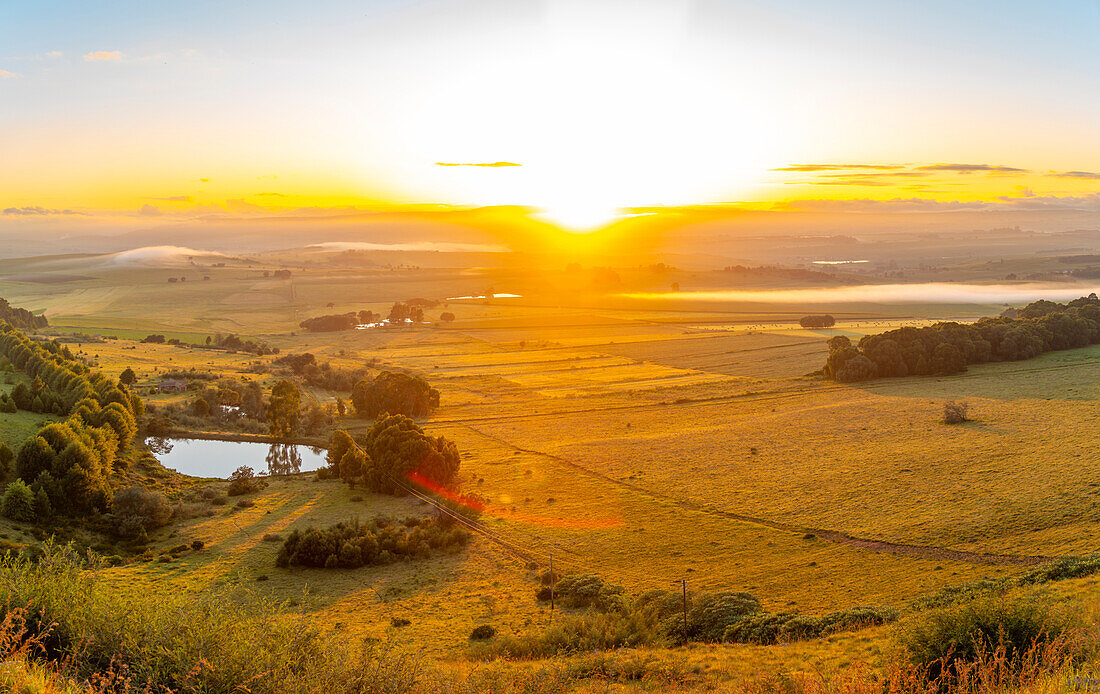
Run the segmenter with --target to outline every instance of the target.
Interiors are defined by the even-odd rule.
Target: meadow
[[[1100,347],[1049,353],[1031,361],[977,366],[960,376],[887,379],[848,386],[811,375],[825,362],[827,338],[999,313],[1001,305],[920,305],[721,307],[675,303],[630,304],[603,292],[568,292],[569,272],[552,278],[515,269],[358,269],[294,265],[292,280],[272,279],[262,258],[225,267],[114,267],[81,257],[24,261],[22,272],[67,273],[62,282],[0,278],[0,296],[49,316],[52,336],[81,334],[70,347],[110,374],[134,368],[140,390],[156,383],[160,372],[191,368],[271,385],[272,377],[253,368],[274,357],[138,342],[152,332],[199,344],[210,334],[231,332],[338,366],[401,370],[421,375],[442,392],[440,407],[422,425],[454,441],[462,453],[460,488],[489,500],[482,521],[493,536],[477,536],[463,553],[379,567],[331,570],[276,569],[277,535],[357,517],[427,513],[421,501],[372,495],[306,474],[273,480],[244,507],[210,507],[153,535],[157,552],[199,539],[205,548],[160,561],[132,563],[106,570],[109,582],[122,592],[200,593],[240,585],[297,605],[338,633],[390,640],[433,657],[461,663],[472,627],[490,623],[502,633],[523,634],[544,628],[551,615],[534,596],[538,583],[529,561],[569,572],[595,573],[636,593],[688,583],[689,591],[745,590],[770,610],[818,614],[859,606],[902,608],[942,587],[1019,574],[1047,558],[1092,552],[1100,539],[1096,506],[1100,483],[1094,460]],[[890,626],[779,648],[756,646],[701,646],[676,656],[701,670],[735,675],[751,664],[765,671],[830,667],[882,658]],[[362,309],[385,312],[391,303],[419,297],[438,301],[427,326],[308,334],[297,326],[306,317]],[[951,427],[939,421],[946,401],[967,401],[974,421]],[[3,420],[2,438],[16,443],[36,424],[24,414]],[[837,326],[816,331],[798,327],[798,316],[827,311],[837,314]],[[647,289],[677,278],[641,270],[623,279],[633,289]],[[177,501],[201,486],[224,487],[223,481],[162,484]],[[307,399],[326,406],[347,395],[305,387]],[[446,300],[483,293],[488,286],[520,297]],[[188,394],[148,395],[153,405],[188,402]],[[348,415],[335,425],[359,433],[370,423]],[[457,317],[448,324],[434,320],[445,309]]]

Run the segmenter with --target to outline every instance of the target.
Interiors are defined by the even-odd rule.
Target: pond
[[[250,466],[256,474],[291,474],[297,472],[316,470],[326,465],[325,450],[302,445],[193,439],[173,439],[151,438],[145,441],[150,449],[164,466],[184,474],[199,477],[228,478],[239,466]]]

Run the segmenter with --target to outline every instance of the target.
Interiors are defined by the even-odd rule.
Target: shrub
[[[597,575],[575,574],[562,577],[554,587],[555,596],[563,607],[578,608],[593,607],[601,611],[608,611],[619,608],[624,589],[620,586],[607,583]],[[550,588],[544,585],[537,593],[538,599],[544,601],[550,598]]]
[[[263,483],[255,475],[252,468],[248,466],[241,466],[233,472],[229,478],[229,484],[227,492],[229,496],[237,496],[258,491],[263,488]]]
[[[114,518],[116,532],[120,537],[134,538],[142,531],[146,532],[165,525],[171,517],[171,510],[168,500],[163,494],[135,485],[115,493],[111,505]]]
[[[199,551],[203,549],[205,545],[203,541],[199,540],[194,540],[190,546],[193,551]]]
[[[410,619],[399,617],[391,617],[391,626],[399,628],[411,625]]]
[[[968,421],[968,403],[958,403],[954,401],[949,401],[944,405],[942,423],[951,425],[962,423]]]
[[[15,480],[7,485],[0,503],[0,508],[5,516],[13,520],[27,522],[35,520],[35,495],[27,485],[21,480]]]
[[[1029,654],[1058,638],[1064,632],[1064,625],[1048,608],[1032,599],[1011,599],[1004,597],[989,597],[928,613],[899,634],[900,647],[910,662],[919,667],[930,681],[948,682],[958,677],[964,665],[972,664],[999,651],[1010,670],[1018,669]]]
[[[432,518],[419,519],[410,517],[399,523],[390,518],[378,517],[368,523],[361,523],[357,520],[324,528],[309,527],[304,531],[295,530],[287,537],[276,559],[276,564],[281,567],[300,566],[319,568],[357,568],[362,566],[388,564],[400,559],[424,558],[440,552],[457,550],[468,543],[469,533],[463,529],[443,527]]]
[[[497,630],[490,625],[479,625],[473,629],[470,635],[470,640],[489,640],[496,636]]]

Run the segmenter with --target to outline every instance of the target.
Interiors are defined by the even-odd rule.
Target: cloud
[[[254,197],[288,197],[287,195],[282,193],[276,192],[261,192],[254,195]]]
[[[200,178],[199,181],[205,183],[210,181],[212,179],[208,178]]]
[[[95,51],[84,55],[83,59],[88,62],[97,61],[119,61],[122,59],[122,55],[120,51]]]
[[[523,165],[521,164],[504,161],[495,161],[497,162],[477,163],[465,163],[443,162],[436,162],[436,166],[453,167],[460,167],[458,166],[471,167],[498,168],[505,167],[518,167]]]
[[[17,75],[16,74],[6,70],[0,69],[0,79],[13,77]]]
[[[1046,175],[1053,177],[1076,179],[1100,180],[1100,173],[1084,171],[1066,171],[1062,172],[1052,172]]]
[[[139,210],[138,214],[142,216],[161,216],[165,213],[158,208],[154,206],[149,204],[145,204]]]
[[[59,51],[50,51],[45,54],[46,57],[51,58],[59,58],[64,56],[63,52]]]
[[[966,174],[977,172],[984,172],[1001,174],[1014,173],[1029,173],[1028,169],[1024,169],[1000,165],[978,164],[939,163],[935,164],[917,167],[919,171],[948,171]]]
[[[189,195],[175,195],[177,196],[157,197],[150,198],[150,199],[159,201],[174,202],[191,202],[195,199]]]
[[[861,186],[888,186],[897,185],[897,179],[917,178],[931,176],[931,172],[915,171],[889,171],[887,172],[828,174],[822,174],[815,179],[807,181],[786,181],[787,184]]]
[[[881,170],[893,170],[905,168],[903,165],[856,164],[796,164],[771,170],[775,171],[800,172],[838,171],[864,169]]]
[[[31,216],[54,215],[76,215],[80,213],[70,209],[51,209],[38,206],[26,206],[24,207],[11,207],[3,209],[2,213],[5,215],[16,216]]]

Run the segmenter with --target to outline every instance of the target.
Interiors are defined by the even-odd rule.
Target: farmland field
[[[476,536],[467,552],[410,565],[335,571],[278,569],[273,564],[278,545],[263,536],[358,517],[424,513],[421,501],[355,494],[337,481],[314,482],[309,475],[273,480],[251,506],[182,521],[157,541],[162,547],[202,539],[207,549],[169,563],[134,563],[112,570],[112,580],[125,590],[202,590],[243,584],[299,604],[347,633],[385,637],[395,616],[412,621],[400,636],[433,654],[458,654],[473,623],[491,622],[512,634],[537,629],[547,617],[526,560],[602,576],[636,593],[686,580],[692,590],[746,590],[769,610],[820,613],[864,605],[901,607],[937,588],[1020,572],[1044,558],[1088,552],[1099,543],[1095,428],[1100,422],[1100,347],[1051,353],[1030,361],[977,366],[960,376],[889,379],[848,386],[814,377],[827,353],[824,340],[833,335],[859,336],[942,318],[971,320],[998,307],[882,305],[841,316],[835,328],[808,331],[797,324],[798,307],[776,307],[771,314],[659,305],[632,308],[535,294],[519,274],[480,276],[476,271],[307,271],[291,280],[264,279],[259,266],[189,270],[186,286],[165,281],[183,269],[102,268],[94,278],[44,284],[0,278],[0,293],[17,305],[46,310],[52,335],[78,334],[71,347],[110,374],[132,366],[142,387],[155,382],[159,371],[192,369],[272,383],[253,368],[274,358],[136,341],[152,332],[194,343],[216,332],[233,332],[277,346],[283,354],[309,352],[335,366],[401,370],[422,375],[441,391],[441,407],[422,423],[431,433],[444,435],[462,450],[461,487],[489,500],[482,522],[494,537]],[[307,316],[362,309],[384,311],[394,299],[461,297],[490,283],[524,296],[506,299],[449,301],[455,321],[422,327],[307,333],[296,325]],[[955,428],[939,422],[944,402],[967,401],[974,421]],[[20,421],[5,424],[4,438],[15,442],[34,428]],[[306,399],[328,406],[340,393],[305,387]],[[187,394],[150,394],[151,404],[187,403]],[[370,423],[347,415],[336,426],[362,433]],[[1081,424],[1067,433],[1056,424],[1071,418]],[[96,271],[71,261],[87,277]]]

